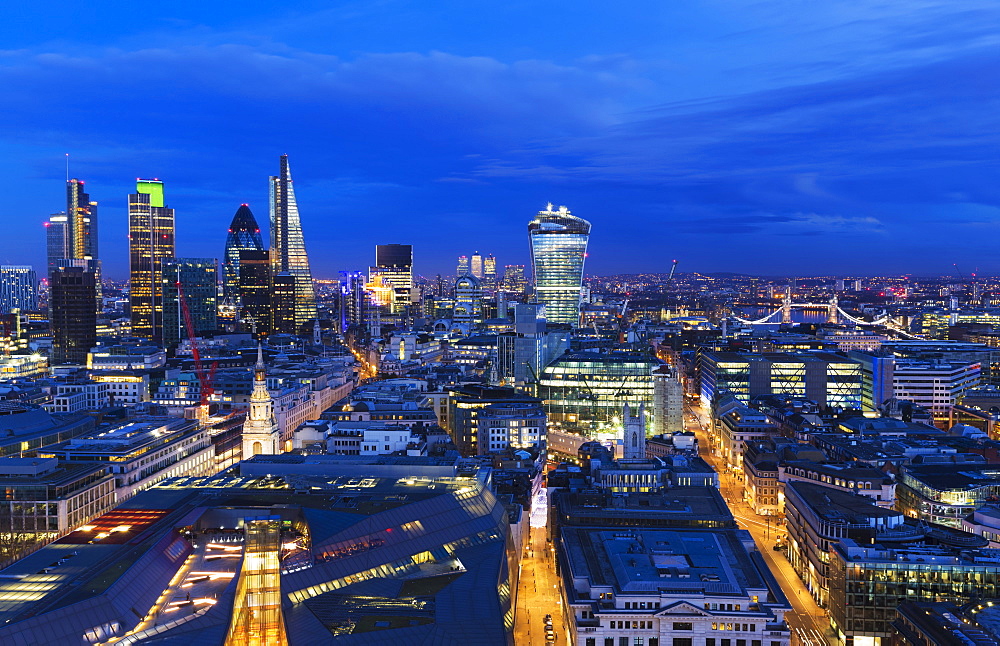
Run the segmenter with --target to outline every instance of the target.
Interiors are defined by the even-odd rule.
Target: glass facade
[[[654,410],[654,379],[651,372],[661,364],[656,358],[623,353],[608,353],[581,352],[564,355],[544,369],[539,380],[539,395],[542,399],[551,424],[565,429],[583,432],[597,432],[601,427],[612,425],[614,418],[620,418],[624,404],[636,407],[645,403],[647,414]]]
[[[217,264],[215,258],[172,258],[163,260],[162,290],[164,306],[163,311],[163,344],[169,346],[189,337],[178,286],[180,285],[190,316],[194,335],[215,331],[217,327]]]
[[[296,332],[301,331],[305,325],[317,318],[317,309],[315,292],[298,209],[289,168],[287,155],[281,155],[280,160],[280,175],[270,177],[270,200],[271,246],[273,273],[287,272],[294,276],[296,283],[295,318],[294,325]]]
[[[280,579],[281,523],[279,518],[248,520],[245,526],[246,540],[244,560],[238,583],[229,632],[224,646],[281,646],[288,643],[283,620]]]
[[[0,313],[5,314],[10,313],[14,308],[23,311],[34,310],[38,308],[37,291],[37,276],[31,266],[15,265],[2,265],[0,269]]]
[[[132,334],[137,337],[157,341],[162,338],[163,314],[162,265],[163,259],[175,257],[175,241],[174,210],[163,205],[163,183],[156,180],[137,180],[137,192],[129,196],[130,295]]]
[[[239,304],[239,297],[238,288],[240,251],[260,251],[264,249],[259,227],[252,213],[247,204],[242,204],[235,214],[228,230],[224,253],[224,288],[223,295],[225,300],[234,306]]]
[[[587,221],[572,215],[566,207],[561,206],[555,211],[550,203],[546,210],[540,211],[528,226],[533,271],[535,282],[535,300],[546,306],[546,317],[549,322],[579,326],[580,297],[586,252],[591,226]]]

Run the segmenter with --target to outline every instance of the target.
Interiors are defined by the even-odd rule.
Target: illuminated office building
[[[214,258],[170,258],[164,260],[162,265],[163,321],[163,346],[170,346],[188,338],[189,334],[183,309],[186,303],[194,335],[214,332],[217,328],[218,295],[217,263]]]
[[[508,293],[522,294],[527,290],[527,281],[525,275],[525,265],[506,265],[504,268],[504,273],[502,281],[502,290]]]
[[[662,363],[655,357],[630,353],[603,353],[582,351],[562,355],[542,370],[538,382],[538,393],[548,414],[550,424],[556,427],[591,434],[607,429],[612,429],[620,423],[623,406],[628,405],[637,407],[644,405],[647,415],[661,408],[656,401],[655,371]]]
[[[270,205],[272,274],[287,272],[295,277],[296,293],[294,327],[297,334],[317,317],[316,297],[298,209],[288,162],[288,156],[283,154],[280,158],[280,175],[270,177]]]
[[[412,268],[413,258],[412,245],[396,244],[376,245],[376,265],[369,268],[369,282],[374,283],[376,276],[380,278],[382,284],[392,289],[393,293],[390,303],[392,313],[402,312],[411,302],[414,288]]]
[[[483,257],[477,250],[471,257],[470,262],[470,268],[469,273],[477,279],[482,280],[484,276]]]
[[[281,334],[295,334],[299,331],[295,327],[295,309],[297,292],[296,288],[297,284],[295,276],[288,272],[281,272],[271,276],[270,293],[270,316],[271,320],[270,327],[272,333]]]
[[[470,267],[469,258],[464,255],[458,257],[457,269],[456,270],[456,277],[460,277],[466,275],[470,273]]]
[[[235,213],[228,230],[224,253],[223,278],[224,282],[223,297],[226,302],[232,305],[238,305],[239,261],[241,251],[260,251],[264,249],[259,227],[252,213],[247,204],[242,204]]]
[[[495,257],[491,254],[484,259],[483,276],[483,284],[484,288],[491,291],[497,289],[497,282],[496,261]]]
[[[68,223],[68,216],[63,212],[52,214],[44,224],[46,232],[47,268],[49,274],[59,267],[59,261],[70,257],[69,239],[66,231]]]
[[[586,252],[591,226],[589,222],[571,214],[567,207],[561,206],[555,211],[552,204],[548,204],[546,209],[539,212],[528,226],[532,265],[535,283],[535,301],[546,306],[546,318],[551,323],[560,323],[575,326],[579,324],[580,297]]]
[[[136,193],[129,195],[130,295],[132,335],[137,337],[158,342],[162,339],[163,316],[162,265],[164,259],[175,257],[175,221],[174,210],[165,206],[163,181],[155,180],[140,180],[136,182]]]
[[[350,327],[363,327],[366,321],[367,303],[368,298],[365,290],[366,278],[365,273],[358,271],[351,272],[345,271],[340,271],[340,329],[342,333]]]
[[[0,314],[7,314],[14,310],[25,311],[34,310],[38,308],[37,287],[37,276],[31,266],[15,265],[1,265],[0,270]]]

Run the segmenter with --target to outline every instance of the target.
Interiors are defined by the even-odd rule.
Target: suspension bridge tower
[[[838,311],[839,303],[837,295],[835,294],[831,296],[828,307],[827,323],[832,324],[839,324],[839,315]]]

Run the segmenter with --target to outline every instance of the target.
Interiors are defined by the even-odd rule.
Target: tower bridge
[[[786,295],[779,307],[761,318],[750,320],[732,314],[728,317],[747,325],[756,325],[792,322],[791,314],[793,309],[820,309],[828,311],[826,322],[831,324],[850,323],[860,326],[883,326],[909,338],[922,338],[889,323],[892,317],[886,314],[872,321],[868,321],[857,317],[840,308],[837,296],[833,295],[827,303],[797,303],[793,302],[790,295]],[[776,319],[779,314],[780,320]]]

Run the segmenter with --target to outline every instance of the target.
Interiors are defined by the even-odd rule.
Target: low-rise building
[[[89,376],[93,382],[107,384],[109,398],[114,405],[127,404],[134,404],[150,401],[150,385],[149,374],[136,371],[92,371]]]
[[[0,457],[0,487],[6,493],[0,505],[7,508],[0,512],[0,518],[5,525],[0,531],[33,534],[40,537],[53,538],[82,525],[91,519],[111,509],[115,504],[115,480],[108,466],[96,464],[61,462],[53,458],[30,458]]]
[[[1000,597],[1000,551],[987,549],[971,550],[922,546],[891,548],[880,545],[862,545],[853,539],[845,538],[834,544],[829,551],[829,611],[831,624],[841,644],[873,644],[886,643],[891,635],[897,609],[901,603],[935,601],[962,604],[974,599],[995,599]]]
[[[38,455],[78,463],[87,462],[107,464],[115,478],[117,500],[124,500],[168,477],[208,475],[214,471],[214,449],[207,429],[192,421],[173,418],[149,418],[81,436],[46,448]]]
[[[791,609],[763,562],[752,558],[739,533],[730,531],[691,531],[564,528],[561,533],[558,553],[565,582],[563,587],[567,612],[572,614],[571,630],[573,643],[583,646],[603,646],[610,643],[674,646],[681,644],[767,643],[782,646],[790,644],[790,632],[783,615]]]
[[[487,451],[505,450],[509,448],[527,448],[543,446],[546,440],[547,416],[543,407],[537,404],[518,402],[499,402],[488,405],[478,412],[478,422],[480,437],[480,449]]]

